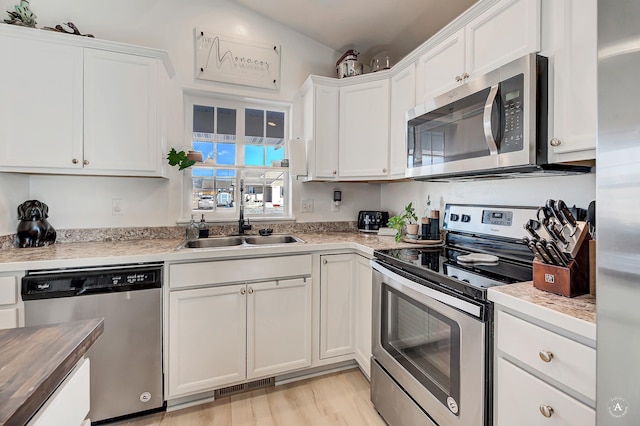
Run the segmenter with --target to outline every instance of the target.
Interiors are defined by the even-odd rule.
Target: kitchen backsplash
[[[68,229],[56,230],[57,234],[56,244],[83,242],[117,241],[159,239],[182,239],[185,235],[185,227],[181,226],[174,227],[146,227],[112,228]],[[252,223],[253,230],[248,233],[257,233],[258,229],[270,228],[275,233],[309,233],[332,232],[357,232],[357,221],[345,221],[343,222],[317,222],[295,223]],[[209,225],[210,236],[227,235],[237,233],[237,224],[230,224],[226,225]],[[14,247],[15,241],[15,235],[0,236],[0,249],[4,250]]]

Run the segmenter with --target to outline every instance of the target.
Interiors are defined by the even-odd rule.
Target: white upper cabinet
[[[8,26],[0,26],[0,55],[8,59],[0,68],[0,79],[6,82],[3,95],[0,99],[0,171],[38,173],[129,176],[159,176],[163,175],[164,135],[162,84],[167,75],[171,76],[173,70],[166,54],[161,51],[105,41]],[[163,60],[168,72],[161,72]]]
[[[415,65],[413,63],[391,77],[390,126],[389,155],[390,178],[404,178],[407,161],[406,146],[407,133],[406,132],[406,112],[415,106],[415,80],[416,78]]]
[[[161,166],[161,139],[158,94],[158,61],[152,58],[143,57],[115,52],[85,49],[84,60],[84,153],[83,164],[88,170],[120,173],[132,172],[136,174],[151,175],[158,173]]]
[[[597,0],[543,0],[543,47],[542,54],[550,58],[550,81],[548,149],[550,162],[559,162],[588,160],[595,159],[597,111]]]
[[[304,114],[304,138],[307,144],[307,163],[310,180],[316,179],[329,180],[338,179],[339,123],[339,86],[331,84],[330,79],[311,76],[305,83],[302,90]]]
[[[15,38],[0,34],[0,56],[5,59],[0,67],[0,81],[4,82],[0,99],[0,170],[11,170],[27,168],[45,168],[57,170],[69,168],[81,169],[82,163],[72,163],[72,158],[82,158],[83,82],[83,50],[74,46],[58,45],[37,40]]]
[[[340,119],[339,176],[344,179],[379,178],[388,178],[389,122],[389,80],[385,78],[377,80],[340,87]]]
[[[418,60],[417,85],[417,102],[424,102],[476,77],[529,53],[536,52],[540,50],[540,0],[501,0],[457,30],[429,48]]]

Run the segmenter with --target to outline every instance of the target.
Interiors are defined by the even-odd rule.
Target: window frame
[[[282,214],[257,215],[248,213],[245,209],[245,217],[254,222],[267,221],[289,221],[294,220],[292,213],[292,180],[288,168],[280,168],[268,166],[244,166],[245,128],[245,109],[255,109],[284,113],[284,158],[289,158],[289,142],[292,128],[291,103],[228,95],[216,93],[184,90],[183,95],[184,119],[184,140],[183,149],[190,149],[193,145],[193,105],[199,105],[217,108],[230,108],[236,110],[236,164],[232,166],[226,165],[195,165],[185,170],[182,179],[182,194],[181,211],[179,223],[189,222],[193,214],[196,221],[200,221],[202,213],[208,223],[226,223],[238,221],[239,213],[237,202],[232,209],[218,209],[217,207],[210,211],[196,210],[192,209],[193,195],[193,168],[199,168],[232,169],[236,170],[236,184],[234,188],[234,200],[240,200],[238,181],[245,171],[272,170],[282,170],[285,174],[284,182],[285,202],[284,210]]]

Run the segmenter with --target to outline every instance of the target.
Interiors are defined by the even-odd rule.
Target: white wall
[[[586,209],[590,201],[595,200],[595,174],[554,177],[549,176],[532,178],[521,178],[485,181],[440,183],[420,182],[411,182],[388,184],[384,185],[381,190],[382,209],[389,211],[391,215],[398,214],[408,202],[413,202],[419,217],[423,214],[428,196],[430,196],[432,210],[439,210],[444,213],[445,204],[450,203],[537,206],[543,205],[547,199],[562,199],[570,206],[575,205]]]
[[[29,199],[29,179],[27,175],[3,173],[0,173],[0,236],[12,234],[16,232],[18,222],[17,217],[17,206],[23,202]]]
[[[98,38],[168,50],[177,74],[169,83],[169,111],[168,136],[169,146],[184,146],[182,90],[187,89],[280,101],[292,104],[292,138],[302,138],[302,119],[299,89],[309,74],[332,76],[339,53],[300,34],[252,12],[232,1],[220,0],[191,0],[184,2],[173,0],[113,0],[100,2],[81,0],[58,0],[51,2],[32,0],[29,5],[36,15],[38,28],[71,21],[84,33],[92,33]],[[18,204],[28,198],[40,199],[50,205],[50,223],[57,228],[119,227],[138,226],[174,226],[180,215],[181,174],[172,170],[170,179],[151,179],[34,175],[30,178],[22,175],[0,174],[0,235],[14,233],[17,225],[15,210]],[[282,45],[281,66],[281,86],[279,91],[199,81],[194,78],[194,28],[254,41],[271,42]],[[330,212],[330,203],[334,184],[293,182],[293,214],[301,221],[329,221],[354,220],[359,209],[379,208],[380,197],[378,185],[342,184],[344,202],[339,213]],[[314,213],[299,214],[299,199],[314,199]],[[114,198],[123,200],[125,213],[120,216],[111,215],[111,203]],[[0,12],[13,9],[18,0],[0,0]]]

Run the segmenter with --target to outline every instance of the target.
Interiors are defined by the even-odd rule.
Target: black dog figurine
[[[55,243],[56,237],[56,232],[46,219],[48,216],[48,206],[44,203],[37,200],[28,200],[18,206],[17,211],[20,222],[17,229],[16,241],[16,245],[21,248],[30,247],[40,247]]]

